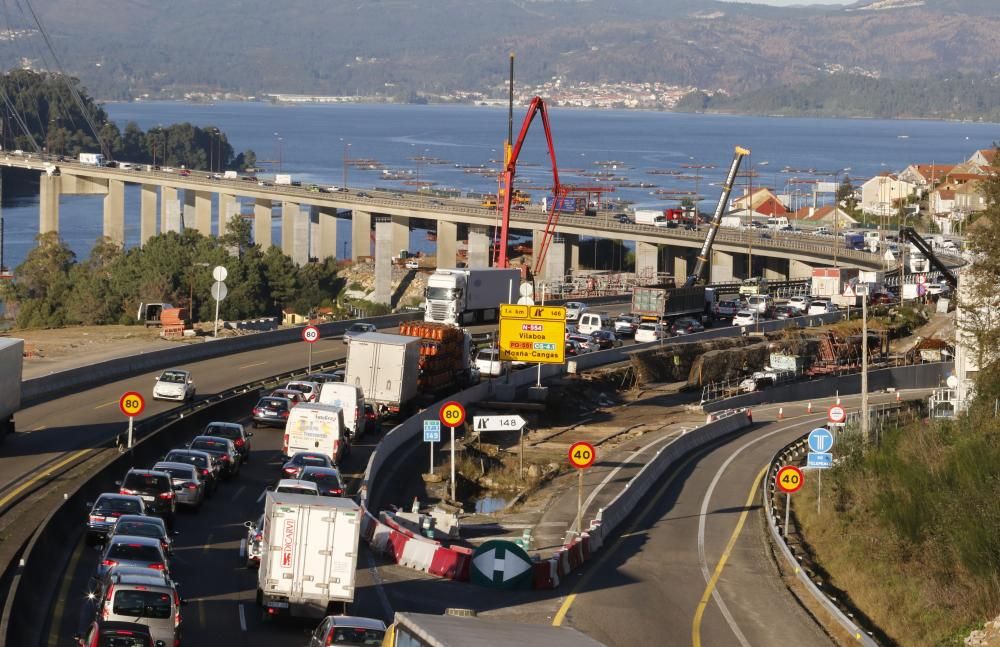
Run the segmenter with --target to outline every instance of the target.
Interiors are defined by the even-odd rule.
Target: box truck
[[[417,337],[379,333],[366,333],[352,336],[349,345],[344,383],[359,386],[364,393],[367,401],[383,411],[396,414],[406,409],[418,391],[419,366],[421,339]]]
[[[308,403],[302,402],[292,408],[286,421],[283,443],[283,454],[286,458],[303,451],[318,452],[328,455],[333,463],[339,465],[342,458],[350,453],[350,442],[343,411],[340,407],[326,404]]]
[[[345,498],[305,495],[268,491],[265,498],[256,600],[263,618],[280,615],[320,619],[332,613],[345,613],[347,604],[354,601],[356,571],[362,512],[355,502]]]
[[[707,312],[706,290],[704,286],[672,288],[662,287],[646,287],[636,286],[633,290],[631,312],[646,321],[658,320],[686,315],[692,315],[701,316]],[[711,295],[714,299],[714,290]]]
[[[498,316],[500,303],[516,303],[519,293],[521,272],[517,269],[490,268],[439,269],[430,276],[425,291],[425,321],[459,325],[471,323],[495,321]]]
[[[102,154],[96,153],[79,153],[79,164],[98,166],[104,166],[106,162],[105,158]]]
[[[634,211],[634,222],[637,224],[644,224],[658,226],[666,226],[667,222],[667,218],[663,210],[657,210],[639,209]]]
[[[343,412],[344,423],[350,432],[351,438],[356,438],[364,434],[366,430],[365,401],[363,389],[357,385],[337,382],[327,382],[321,386],[319,394],[319,403],[341,408]]]
[[[293,184],[291,175],[287,174],[276,174],[274,182],[275,185],[282,185],[289,186]]]
[[[14,414],[20,407],[24,341],[20,339],[6,338],[0,340],[0,439],[15,432]]]

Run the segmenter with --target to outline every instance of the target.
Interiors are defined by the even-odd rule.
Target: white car
[[[943,282],[939,282],[935,283],[930,283],[926,284],[926,293],[929,295],[942,295],[947,296],[951,291],[950,285]]]
[[[665,327],[660,324],[650,323],[642,323],[637,327],[635,334],[635,339],[636,343],[655,342],[667,336]]]
[[[830,301],[825,299],[820,299],[812,302],[809,307],[807,313],[809,315],[820,315],[838,310],[837,306]]]
[[[487,348],[479,351],[476,356],[475,360],[475,364],[481,375],[488,376],[499,376],[503,374],[507,363],[503,362],[499,359],[499,352],[497,348]]]
[[[772,308],[774,303],[772,298],[768,295],[751,295],[746,298],[746,310],[750,310],[762,315],[767,315]]]
[[[405,268],[408,269],[413,269],[415,270],[420,268],[418,261],[414,260],[408,260],[405,264]]]
[[[297,391],[302,394],[302,401],[307,402],[314,402],[318,400],[320,389],[320,384],[312,381],[296,380],[298,381],[291,381],[285,385],[284,389]]]
[[[375,325],[370,323],[354,323],[343,333],[343,343],[348,344],[352,336],[373,332],[377,332],[377,329]]]
[[[752,326],[757,324],[759,320],[757,313],[749,310],[740,310],[734,316],[732,320],[732,325],[737,326]]]
[[[579,315],[588,310],[587,305],[581,302],[570,301],[570,302],[565,303],[566,315],[566,321],[578,321]]]
[[[787,305],[799,312],[803,313],[807,312],[811,303],[810,297],[806,296],[793,296],[788,299]]]
[[[307,481],[296,479],[280,479],[277,484],[274,491],[280,493],[285,493],[309,495],[319,496],[318,484],[312,481]]]
[[[195,385],[189,372],[181,369],[167,369],[162,372],[155,382],[153,390],[153,400],[162,400],[187,401],[194,398],[196,391]]]

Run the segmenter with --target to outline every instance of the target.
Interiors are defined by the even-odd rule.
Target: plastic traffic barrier
[[[398,564],[424,572],[428,572],[431,566],[438,547],[435,543],[424,541],[414,538],[410,538],[404,546],[401,557]]]

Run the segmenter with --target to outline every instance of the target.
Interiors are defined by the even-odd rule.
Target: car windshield
[[[240,428],[227,425],[222,425],[210,424],[205,428],[204,435],[208,435],[231,439],[242,437],[241,436]]]
[[[218,440],[202,439],[193,441],[191,445],[192,448],[206,451],[221,452],[228,450],[225,442]]]
[[[639,329],[647,331],[655,330],[655,326],[652,324],[640,324]]]
[[[95,511],[110,513],[133,514],[141,514],[140,503],[135,500],[119,498],[102,498],[95,504]]]
[[[127,542],[116,542],[109,547],[107,557],[111,559],[141,561],[151,563],[162,563],[162,557],[158,549],[151,545]]]
[[[312,386],[300,383],[290,383],[286,386],[286,390],[291,390],[296,391],[302,393],[308,393],[313,390]]]
[[[157,467],[158,471],[162,471],[168,473],[174,479],[194,479],[194,470],[190,467],[182,467],[178,466],[176,467],[170,466],[172,467]]]
[[[162,492],[170,489],[170,484],[164,476],[154,474],[130,472],[125,478],[123,482],[122,487],[133,491],[137,491],[145,493]]]
[[[286,493],[310,495],[315,495],[316,491],[310,488],[303,487],[299,486],[279,486],[275,491],[281,493]]]
[[[340,482],[338,474],[333,472],[321,472],[311,471],[303,474],[302,480],[307,480],[327,487],[340,486]]]
[[[122,589],[115,591],[113,603],[113,614],[132,617],[142,617],[158,619],[166,619],[171,617],[171,597],[169,593],[165,593],[146,590]]]
[[[450,300],[454,298],[454,290],[450,288],[438,287],[428,287],[425,291],[425,296],[427,299],[440,300]]]
[[[264,398],[258,404],[258,408],[265,408],[279,411],[287,409],[287,403],[281,399],[271,398]]]
[[[179,453],[171,452],[166,457],[167,460],[171,462],[181,462],[188,463],[200,467],[207,467],[207,457],[186,453]]]
[[[333,628],[332,642],[327,644],[338,646],[360,647],[381,645],[385,635],[385,631],[381,630],[349,627],[337,627]]]
[[[566,302],[565,306],[567,310],[578,310],[584,306],[584,304],[580,302]]]
[[[310,465],[325,466],[328,464],[328,460],[322,456],[310,454],[307,455],[299,454],[293,458],[293,464],[304,465]]]
[[[96,647],[147,647],[150,643],[143,635],[136,633],[114,631],[110,633],[103,633],[100,637]]]
[[[347,332],[362,333],[369,332],[374,327],[369,324],[365,324],[358,323],[351,325]]]
[[[157,538],[163,538],[163,533],[162,528],[152,523],[148,523],[137,521],[119,521],[115,527],[115,534],[120,535],[127,535]]]
[[[489,361],[495,361],[497,357],[497,351],[493,349],[489,349],[487,350],[481,350],[478,355],[477,359]]]
[[[183,384],[185,382],[186,376],[183,372],[173,371],[165,371],[160,375],[159,381],[167,383]]]

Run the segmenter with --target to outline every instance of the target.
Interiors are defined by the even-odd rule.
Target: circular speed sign
[[[303,328],[302,335],[303,340],[309,343],[315,343],[320,337],[320,332],[318,328],[310,325]]]
[[[569,448],[568,455],[570,464],[574,467],[580,469],[584,469],[589,467],[596,461],[596,451],[593,445],[586,442],[576,442]]]
[[[794,466],[787,465],[778,470],[775,480],[777,488],[784,493],[789,494],[797,492],[803,485],[804,479],[802,471],[798,468]]]
[[[124,415],[131,417],[141,414],[145,405],[143,396],[136,392],[127,392],[121,396],[119,403],[120,409]]]
[[[442,406],[439,412],[439,418],[442,424],[448,427],[456,427],[460,426],[465,422],[466,414],[464,407],[459,402],[453,401],[449,401]]]
[[[846,419],[846,411],[842,405],[832,405],[828,411],[828,420],[833,423],[843,423]]]

